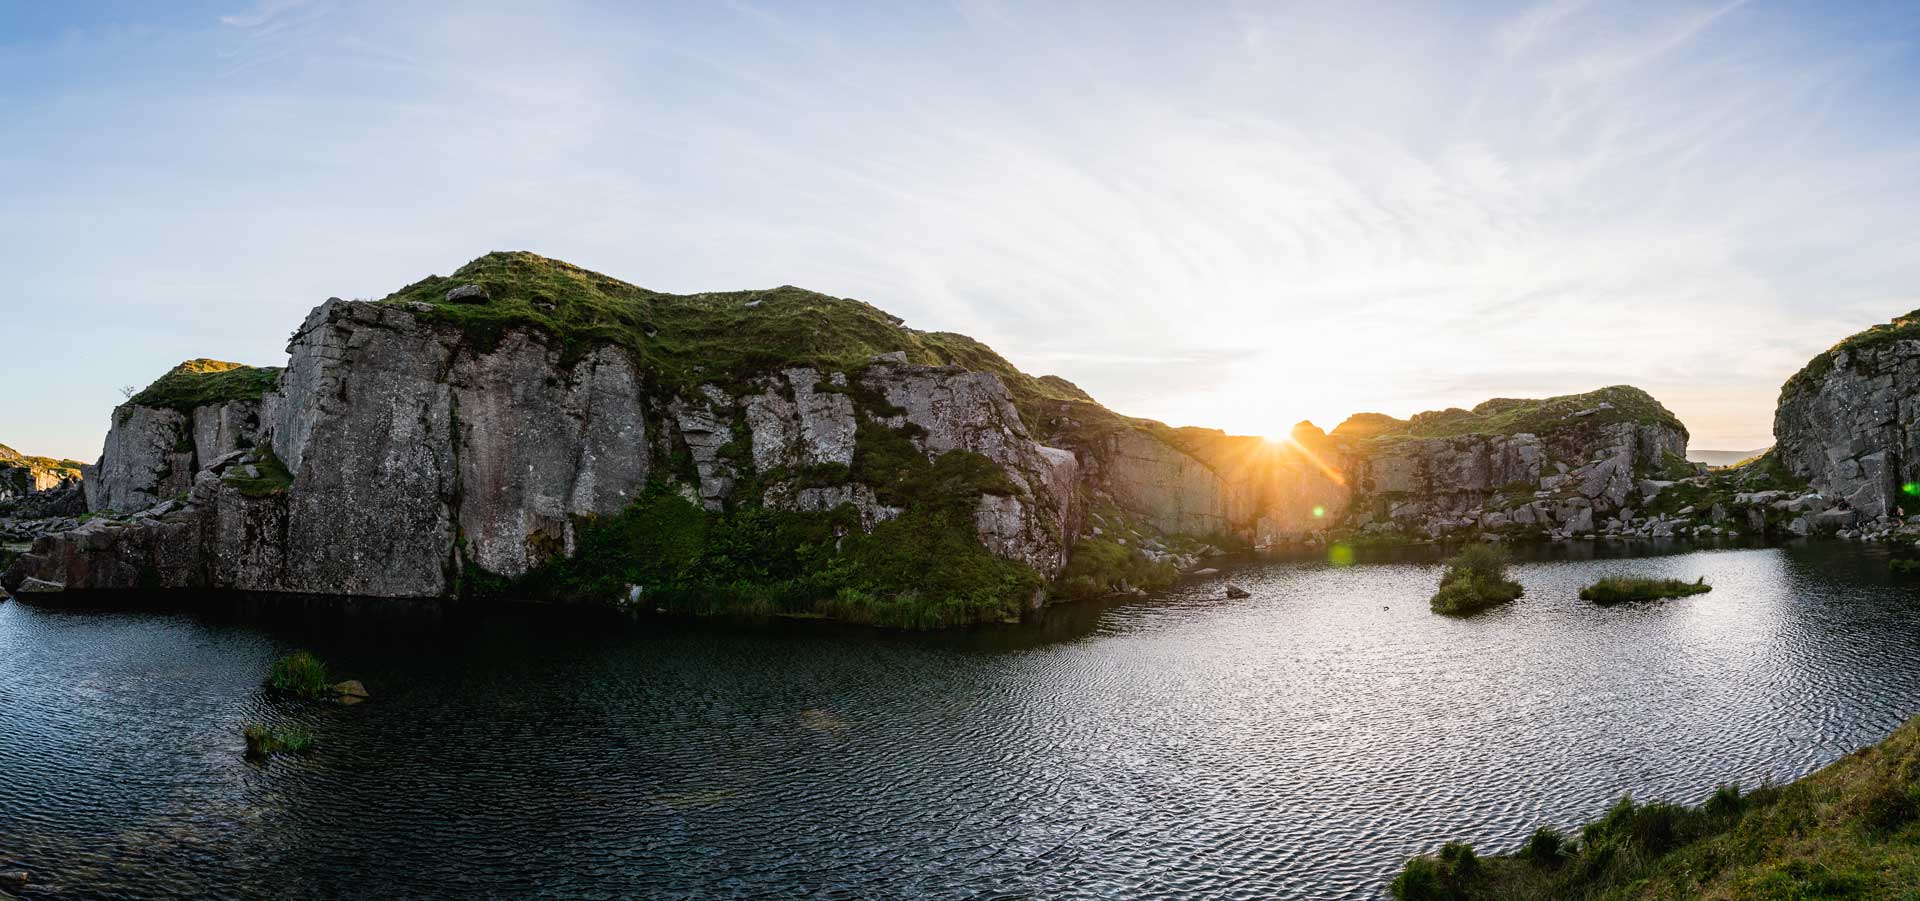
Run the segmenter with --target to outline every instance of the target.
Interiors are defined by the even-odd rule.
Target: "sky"
[[[95,459],[122,386],[142,386],[184,358],[210,357],[277,366],[304,312],[330,296],[374,298],[493,250],[533,250],[663,292],[734,290],[790,284],[871,302],[920,328],[973,334],[1032,374],[1060,374],[1122,413],[1249,434],[1280,434],[1303,418],[1329,429],[1352,411],[1411,412],[1629,383],[1650,391],[1690,426],[1693,447],[1740,450],[1767,446],[1778,386],[1813,355],[1850,333],[1920,307],[1920,13],[1910,4],[1497,2],[772,4],[212,2],[0,3],[0,357],[13,390],[0,393],[0,441],[30,453]]]

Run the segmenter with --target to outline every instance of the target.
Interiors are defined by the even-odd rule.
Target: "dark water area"
[[[1718,783],[1792,779],[1882,737],[1920,709],[1920,583],[1892,577],[1870,548],[1812,544],[1614,557],[1588,546],[1542,548],[1514,568],[1526,597],[1471,619],[1442,619],[1425,607],[1439,571],[1430,551],[1361,553],[1358,565],[1334,566],[1319,556],[1248,561],[1142,601],[1057,607],[1025,625],[916,636],[807,622],[744,623],[603,617],[546,608],[457,609],[391,602],[171,597],[161,606],[84,610],[0,603],[0,868],[32,871],[24,898],[545,896],[549,897],[1374,898],[1408,855],[1458,837],[1501,851],[1541,824],[1575,825],[1621,794],[1697,802]],[[369,687],[374,699],[354,708],[276,702],[259,685],[270,660],[306,647]],[[1600,608],[1575,598],[1583,583],[1612,574],[1708,578],[1715,590],[1691,599]],[[307,726],[319,739],[313,754],[249,763],[239,733],[248,722]],[[1249,600],[1218,599],[1228,577],[1252,591]]]

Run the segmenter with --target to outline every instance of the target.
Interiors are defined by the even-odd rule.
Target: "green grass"
[[[422,318],[459,328],[474,347],[488,350],[514,329],[533,329],[548,336],[561,348],[563,361],[576,359],[603,343],[625,348],[649,373],[648,389],[664,398],[686,394],[703,382],[738,391],[750,380],[787,367],[806,366],[855,375],[875,355],[901,351],[912,364],[959,367],[997,375],[1006,386],[1024,423],[1038,441],[1063,446],[1086,446],[1119,429],[1143,429],[1157,435],[1167,427],[1114,414],[1066,379],[1025,374],[988,346],[963,334],[918,331],[864,301],[834,297],[790,286],[761,290],[676,295],[648,290],[562,261],[518,251],[488,253],[446,276],[431,276],[381,299],[385,303],[426,305]],[[478,304],[448,303],[445,292],[468,283],[486,287],[490,300]],[[856,377],[847,393],[860,392]]]
[[[0,469],[30,469],[55,471],[68,478],[80,478],[82,464],[78,461],[26,455],[21,453],[5,445],[0,443]]]
[[[333,697],[332,683],[326,665],[309,652],[301,650],[278,659],[271,665],[266,681],[268,687],[278,693],[306,700],[322,700]]]
[[[1474,872],[1437,886],[1428,876],[1440,862],[1437,857],[1416,858],[1393,884],[1394,895],[1407,901],[1432,898],[1485,899],[1722,899],[1913,898],[1920,883],[1920,721],[1915,719],[1878,744],[1854,753],[1820,771],[1784,787],[1764,787],[1744,795],[1724,785],[1704,804],[1692,807],[1623,798],[1551,856],[1534,856],[1531,842],[1515,854],[1479,857]]]
[[[1842,352],[1857,354],[1874,350],[1900,340],[1920,339],[1920,309],[1883,324],[1877,325],[1845,338],[1811,360],[1783,384],[1780,394],[1782,402],[1797,394],[1815,389],[1816,383],[1832,370],[1837,355]]]
[[[258,473],[257,477],[247,477],[240,474],[239,466],[229,467],[223,481],[247,497],[258,498],[284,493],[293,483],[293,476],[270,447],[260,447],[253,452],[251,462]]]
[[[971,504],[962,500],[984,458],[956,450],[931,463],[920,477],[956,492],[949,502],[924,502],[862,534],[851,506],[820,513],[771,510],[754,505],[722,512],[703,510],[666,486],[655,484],[620,515],[582,524],[573,557],[548,560],[521,579],[507,582],[478,573],[469,575],[470,594],[522,594],[549,600],[604,601],[625,598],[628,585],[642,586],[646,605],[676,613],[822,616],[894,628],[935,628],[1017,618],[1041,581],[1027,566],[995,557],[977,540],[971,520]]]
[[[1580,599],[1606,605],[1625,602],[1677,598],[1711,592],[1711,586],[1705,583],[1703,578],[1692,582],[1676,579],[1662,579],[1627,577],[1607,577],[1583,588],[1579,594]]]
[[[1068,600],[1083,600],[1112,595],[1130,588],[1151,591],[1167,587],[1177,580],[1179,572],[1172,564],[1152,560],[1135,548],[1104,537],[1082,538],[1075,545],[1068,563],[1056,581],[1053,593]]]
[[[1400,438],[1433,438],[1469,435],[1509,435],[1529,433],[1544,437],[1565,430],[1594,428],[1624,422],[1659,424],[1686,433],[1684,425],[1650,394],[1632,386],[1616,385],[1585,393],[1538,399],[1494,398],[1467,410],[1456,408],[1421,413],[1404,422],[1379,414],[1361,414],[1336,427],[1335,435],[1359,437]],[[1585,416],[1573,415],[1588,410],[1595,411]]]
[[[130,405],[174,410],[189,414],[198,407],[236,400],[258,399],[277,388],[282,369],[277,367],[255,367],[234,363],[204,359],[184,361],[127,401]]]
[[[315,741],[311,732],[301,727],[270,727],[258,724],[251,724],[243,728],[247,756],[263,760],[277,753],[305,754],[314,748]]]
[[[1465,547],[1446,563],[1438,590],[1429,603],[1433,612],[1446,615],[1464,615],[1517,599],[1523,592],[1522,586],[1506,577],[1510,558],[1505,549],[1494,545],[1473,544]]]

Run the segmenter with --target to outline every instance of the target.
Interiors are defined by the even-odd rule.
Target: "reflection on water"
[[[1516,567],[1526,598],[1467,620],[1441,619],[1425,609],[1438,570],[1431,551],[1360,552],[1358,565],[1336,568],[1319,559],[1256,561],[1141,602],[1056,607],[1026,626],[910,636],[814,623],[631,622],[541,609],[466,611],[384,602],[213,601],[202,610],[71,611],[0,604],[0,867],[32,870],[27,897],[366,895],[716,896],[1372,897],[1408,854],[1457,836],[1499,849],[1539,824],[1582,822],[1620,793],[1698,801],[1718,782],[1792,778],[1882,736],[1920,708],[1920,604],[1867,552],[1842,544],[1612,558],[1587,546],[1544,548]],[[271,658],[307,646],[371,688],[373,701],[352,709],[281,705],[262,696],[257,683]],[[1578,587],[1605,574],[1707,577],[1716,590],[1692,599],[1602,609],[1576,600]],[[316,754],[255,765],[241,757],[240,727],[250,721],[306,724],[321,740]],[[1218,599],[1226,577],[1253,591],[1249,600]]]

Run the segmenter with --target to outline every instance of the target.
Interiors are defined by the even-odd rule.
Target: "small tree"
[[[1432,611],[1444,614],[1464,614],[1518,598],[1522,592],[1521,586],[1507,577],[1509,556],[1503,548],[1486,544],[1475,544],[1467,546],[1447,562],[1438,590],[1430,602]]]

